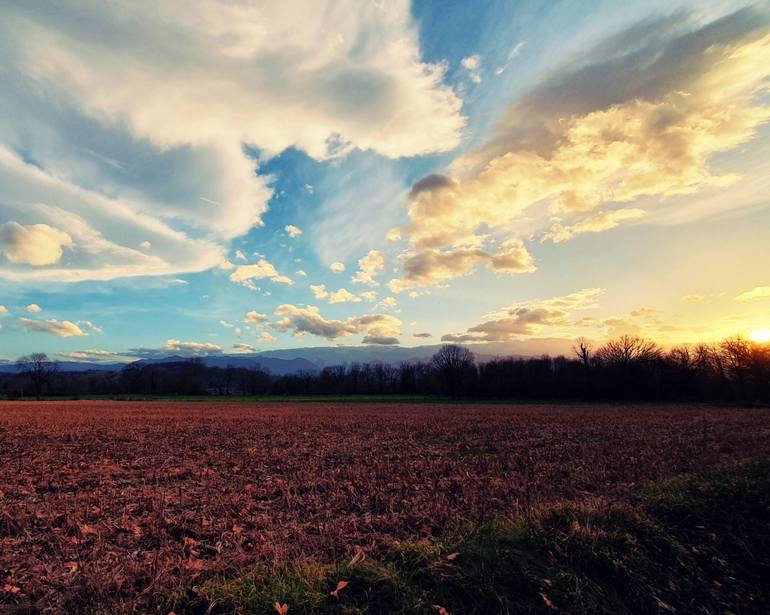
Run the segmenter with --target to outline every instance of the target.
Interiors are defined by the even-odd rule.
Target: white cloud
[[[272,194],[271,178],[258,173],[259,162],[244,153],[244,144],[259,152],[260,162],[293,146],[317,159],[337,157],[357,148],[393,158],[450,150],[458,144],[462,128],[461,101],[443,81],[444,67],[421,61],[418,34],[407,2],[361,4],[352,0],[334,2],[307,0],[301,6],[275,1],[252,4],[196,0],[184,3],[141,1],[106,5],[95,0],[75,0],[57,8],[56,15],[26,2],[5,6],[0,27],[0,49],[6,69],[0,96],[0,182],[4,189],[1,217],[26,226],[46,223],[71,237],[73,244],[66,263],[54,263],[44,275],[14,263],[0,267],[0,275],[14,279],[54,279],[66,281],[191,272],[218,265],[227,242],[259,224]],[[73,217],[58,217],[53,208]]]
[[[246,313],[244,317],[244,322],[251,324],[259,324],[263,323],[267,321],[267,315],[259,313],[253,310]]]
[[[61,357],[68,360],[76,361],[99,362],[104,362],[117,361],[124,362],[127,358],[115,352],[97,349],[86,349],[86,350],[67,352],[56,352],[57,356]]]
[[[397,343],[397,339],[400,335],[401,321],[393,316],[384,314],[367,314],[357,317],[351,317],[345,320],[330,320],[323,317],[316,306],[299,307],[289,304],[282,304],[275,310],[275,314],[280,319],[272,324],[273,328],[281,332],[291,331],[296,337],[307,333],[331,340],[364,333],[363,343],[383,344]]]
[[[98,334],[103,334],[103,329],[101,326],[97,325],[92,322],[87,320],[83,320],[76,323],[79,327],[85,327],[93,333]]]
[[[6,314],[9,312],[6,306],[2,305],[0,305],[0,314]]]
[[[239,343],[235,343],[232,347],[233,351],[237,354],[246,353],[252,353],[256,351],[256,348],[250,344],[241,342]]]
[[[271,263],[264,259],[260,259],[257,264],[245,265],[237,266],[233,272],[229,277],[231,281],[242,283],[256,279],[266,278],[276,282],[290,285],[294,282],[288,277],[279,273]]]
[[[295,275],[302,277],[307,277],[307,273],[303,270],[300,269],[295,272]]]
[[[326,299],[329,294],[324,284],[317,285],[310,285],[309,287],[311,291],[316,299]]]
[[[21,51],[12,59],[42,82],[40,87],[59,88],[76,97],[90,113],[127,121],[135,132],[164,146],[222,140],[253,143],[275,154],[293,145],[320,159],[328,156],[342,143],[396,157],[452,149],[458,142],[460,100],[441,82],[442,67],[424,64],[419,58],[418,34],[412,23],[408,2],[361,5],[352,0],[336,2],[307,1],[300,6],[274,1],[257,5],[199,0],[185,3],[183,8],[174,3],[134,2],[117,8],[83,0],[67,6],[70,17],[88,9],[88,22],[71,19],[45,20],[22,7],[7,11],[5,34]],[[105,47],[98,34],[107,30],[114,34]],[[45,48],[45,58],[33,52]],[[299,25],[296,14],[304,15]]]
[[[248,260],[245,254],[240,250],[236,250],[235,255],[235,259],[238,260],[246,261]]]
[[[376,307],[386,309],[391,309],[397,307],[397,300],[391,296],[385,297],[378,303]]]
[[[32,303],[28,304],[25,308],[25,312],[26,311],[30,313],[42,313],[42,309],[38,304]]]
[[[480,83],[482,79],[480,74],[481,66],[481,58],[479,54],[475,54],[470,56],[466,57],[461,60],[461,65],[466,71],[470,80],[476,83]]]
[[[285,231],[290,238],[295,238],[302,234],[303,232],[301,229],[293,225],[286,225],[284,228]]]
[[[64,247],[69,247],[73,245],[72,238],[65,232],[45,224],[36,224],[25,226],[13,221],[0,225],[0,251],[10,263],[40,266],[57,264],[61,259]]]
[[[385,260],[382,252],[375,250],[370,250],[365,256],[358,260],[358,264],[359,270],[352,279],[352,283],[366,284],[376,286],[379,284],[373,277],[382,272],[385,267]]]
[[[60,321],[54,319],[44,320],[37,320],[26,318],[20,318],[18,321],[21,326],[31,332],[39,332],[46,333],[60,337],[87,336],[88,334],[81,329],[77,324],[66,320]]]
[[[328,301],[332,304],[337,303],[352,302],[356,303],[362,300],[359,296],[353,293],[344,288],[339,289],[329,293]]]
[[[206,237],[195,237],[174,229],[165,221],[144,211],[141,203],[128,199],[108,198],[96,191],[81,187],[52,173],[26,162],[2,144],[4,119],[0,113],[0,182],[6,194],[0,205],[0,214],[26,227],[43,224],[67,233],[71,240],[66,261],[47,266],[30,267],[20,264],[0,262],[0,277],[13,281],[30,280],[69,282],[88,280],[102,280],[141,275],[160,275],[199,271],[225,262],[223,249]],[[141,249],[140,243],[151,236],[153,249],[151,254]]]
[[[183,341],[172,339],[168,339],[161,347],[162,351],[178,353],[198,355],[213,354],[218,354],[223,351],[218,345],[211,343],[206,343],[190,341]]]
[[[323,283],[318,285],[310,285],[309,287],[315,298],[321,300],[326,300],[331,304],[343,303],[347,302],[358,303],[363,300],[370,301],[375,301],[377,296],[376,292],[372,291],[365,291],[357,294],[351,292],[344,288],[333,291],[328,291]]]
[[[145,251],[149,251],[152,247],[152,246],[151,242],[145,240],[139,243],[139,248]]]
[[[331,263],[329,267],[332,272],[336,273],[340,273],[345,271],[345,264],[341,262],[337,261]]]

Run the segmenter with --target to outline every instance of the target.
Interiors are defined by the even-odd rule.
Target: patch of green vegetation
[[[157,612],[195,615],[207,613],[276,614],[275,603],[289,606],[288,614],[374,614],[441,613],[440,608],[453,615],[501,613],[675,613],[768,613],[770,564],[770,462],[746,462],[705,475],[689,475],[668,480],[640,493],[635,503],[613,502],[601,499],[548,506],[533,512],[528,519],[487,522],[421,541],[396,544],[381,554],[325,566],[300,565],[271,570],[261,567],[229,579],[211,579],[194,588],[183,589],[157,603]],[[348,584],[334,594],[340,580]]]

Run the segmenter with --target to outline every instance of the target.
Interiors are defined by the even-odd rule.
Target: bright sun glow
[[[762,329],[753,331],[749,334],[749,339],[755,342],[762,343],[770,342],[770,329]]]

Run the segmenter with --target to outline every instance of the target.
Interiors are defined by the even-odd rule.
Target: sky
[[[243,353],[314,346],[404,346],[456,342],[526,353],[564,352],[579,335],[598,342],[623,334],[649,336],[666,345],[770,334],[770,7],[765,3],[706,1],[601,2],[309,1],[288,2],[103,0],[11,0],[0,7],[0,360],[42,351],[57,359],[109,361],[168,354]]]

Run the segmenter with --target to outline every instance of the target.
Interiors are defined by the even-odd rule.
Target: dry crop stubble
[[[531,508],[547,501],[628,494],[642,484],[678,473],[708,468],[722,461],[770,454],[770,410],[641,405],[528,405],[289,404],[68,401],[35,403],[0,402],[0,605],[26,597],[52,601],[107,594],[129,604],[140,604],[157,592],[261,562],[333,561],[360,552],[374,552],[393,541],[434,535],[463,522],[528,514]]]

